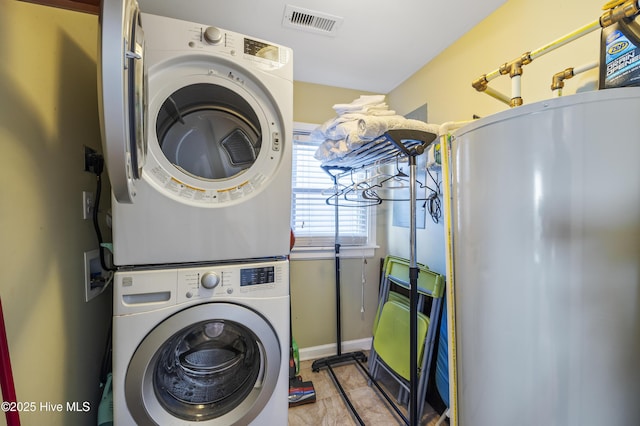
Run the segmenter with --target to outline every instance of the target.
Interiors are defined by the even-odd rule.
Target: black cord
[[[427,173],[436,186],[436,190],[434,190],[429,187],[427,187],[431,192],[426,201],[428,211],[434,223],[438,224],[439,220],[442,215],[441,202],[440,198],[441,194],[441,183],[437,177],[435,179],[427,167]],[[437,172],[435,176],[439,176]]]
[[[112,322],[109,322],[109,325],[102,362],[100,374],[100,381],[102,384],[106,384],[108,373],[112,372]]]
[[[98,240],[99,246],[100,261],[102,269],[106,271],[113,271],[117,270],[113,266],[109,266],[106,264],[105,253],[105,249],[103,246],[103,239],[98,220],[98,213],[101,194],[102,182],[101,177],[104,166],[104,160],[102,156],[98,154],[93,156],[93,169],[96,175],[97,179],[96,195],[93,210],[92,218],[95,231]]]
[[[442,213],[441,210],[441,204],[440,199],[438,195],[434,193],[435,194],[431,194],[431,195],[426,203],[428,203],[428,211],[434,223],[439,223],[439,219]]]
[[[102,181],[101,177],[104,167],[104,160],[102,156],[98,154],[93,154],[90,159],[91,163],[91,169],[96,175],[96,195],[93,208],[92,216],[92,220],[98,241],[99,245],[100,262],[103,270],[108,271],[115,271],[115,267],[109,267],[106,263],[103,243],[103,239],[98,220],[98,214],[102,188]],[[110,322],[100,372],[100,380],[101,384],[106,385],[108,373],[112,371],[112,325]]]

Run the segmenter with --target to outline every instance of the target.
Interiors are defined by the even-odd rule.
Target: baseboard
[[[336,344],[327,344],[323,345],[299,349],[300,361],[311,360],[330,356],[336,354]],[[365,338],[342,342],[341,348],[343,352],[349,352],[363,350],[370,350],[372,341],[372,338]]]

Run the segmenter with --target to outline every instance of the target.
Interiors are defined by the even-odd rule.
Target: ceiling
[[[211,0],[138,0],[143,12],[172,17],[222,28],[290,47],[294,53],[294,80],[385,94],[390,92],[506,1],[502,0],[459,0],[452,2],[441,0],[393,0],[389,1],[353,0],[237,0],[231,1]],[[282,25],[286,4],[305,9],[302,17],[329,15],[329,22],[336,21],[334,34],[311,32],[306,28],[289,28]],[[341,25],[336,17],[343,18]]]

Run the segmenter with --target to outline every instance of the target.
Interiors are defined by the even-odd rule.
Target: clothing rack
[[[336,299],[336,332],[337,346],[336,355],[316,360],[312,365],[312,370],[316,372],[326,367],[349,409],[361,426],[365,424],[346,394],[331,366],[354,361],[370,380],[405,423],[411,426],[419,425],[418,410],[418,373],[417,358],[418,350],[417,337],[418,293],[417,289],[419,269],[416,258],[416,201],[417,197],[416,158],[424,153],[431,143],[437,138],[437,134],[419,130],[405,129],[393,129],[388,131],[372,145],[367,144],[340,158],[324,163],[321,168],[333,178],[335,193],[339,191],[338,178],[345,173],[379,164],[384,161],[399,156],[407,157],[409,162],[410,202],[410,386],[409,419],[404,416],[362,363],[368,358],[361,352],[342,353],[340,290],[340,251],[338,218],[339,220],[339,203],[335,202],[335,277]]]

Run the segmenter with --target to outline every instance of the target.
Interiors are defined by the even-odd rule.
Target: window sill
[[[290,255],[290,260],[312,260],[333,259],[335,256],[335,248],[332,246],[328,247],[294,247]],[[374,257],[375,249],[379,248],[379,246],[359,246],[357,247],[341,246],[339,256],[341,258],[370,258]]]

